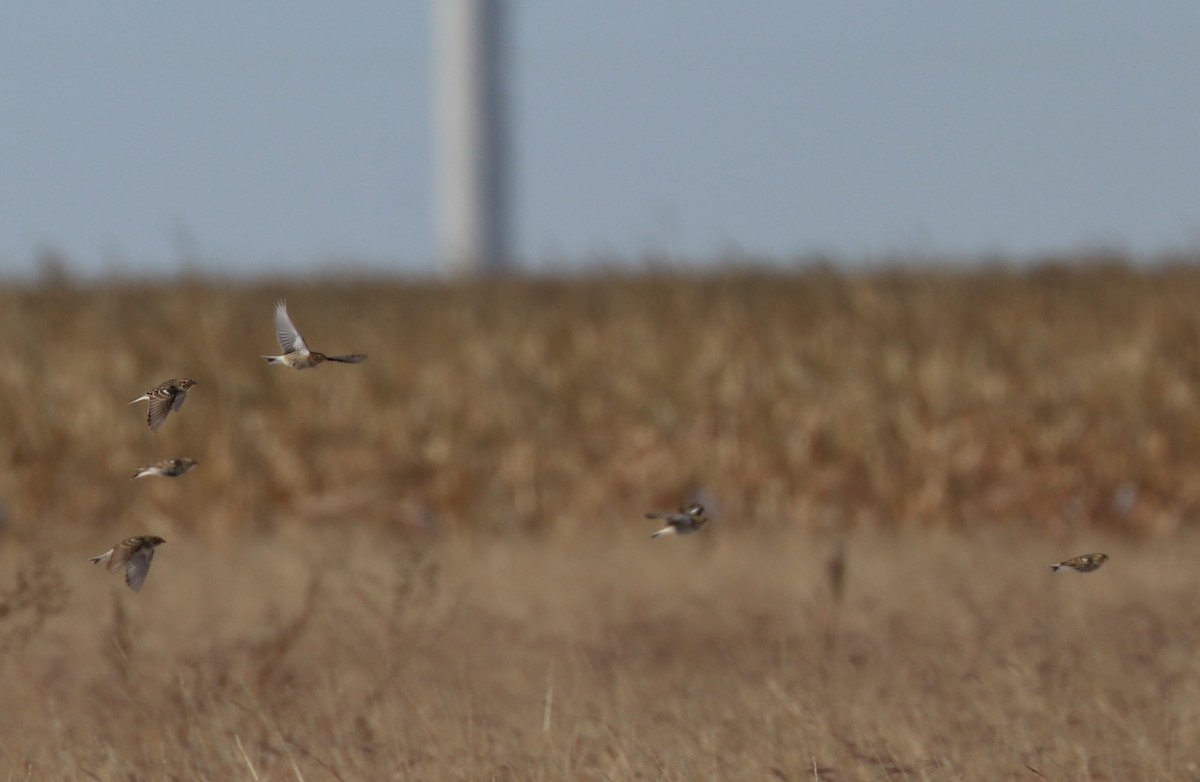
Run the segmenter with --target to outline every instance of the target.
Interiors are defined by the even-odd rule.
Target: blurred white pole
[[[434,0],[434,88],[435,203],[439,260],[442,269],[458,275],[501,270],[507,261],[507,150],[504,85],[504,0]]]

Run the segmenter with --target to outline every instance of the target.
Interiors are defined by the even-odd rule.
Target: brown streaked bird
[[[183,475],[199,463],[195,459],[184,457],[161,460],[153,464],[140,468],[133,473],[131,479],[149,476],[176,477]]]
[[[187,378],[176,378],[161,383],[128,404],[134,404],[141,401],[149,400],[147,419],[150,430],[156,432],[171,411],[179,411],[183,405],[188,390],[198,383],[194,380]]]
[[[262,355],[268,364],[288,366],[297,369],[311,368],[327,361],[343,363],[359,363],[366,358],[366,354],[328,355],[310,350],[288,315],[286,301],[280,298],[277,302],[274,314],[274,322],[277,340],[284,354],[277,356]]]
[[[1052,572],[1063,572],[1088,573],[1097,570],[1109,559],[1108,555],[1104,553],[1090,553],[1071,558],[1056,564],[1050,565]]]
[[[116,572],[124,568],[126,584],[135,591],[139,591],[147,576],[154,553],[154,549],[165,542],[163,538],[155,536],[135,536],[124,540],[103,554],[89,559],[94,564],[104,563],[108,572]]]
[[[704,508],[701,504],[693,502],[681,507],[677,513],[646,513],[645,517],[649,519],[659,519],[665,521],[667,526],[651,535],[652,538],[670,534],[685,535],[699,531],[708,522]]]

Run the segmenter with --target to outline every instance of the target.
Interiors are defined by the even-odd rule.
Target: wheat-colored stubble
[[[1193,539],[1186,528],[1200,500],[1195,388],[1200,387],[1200,273],[1177,269],[1143,275],[1099,266],[1080,272],[764,276],[760,274],[441,285],[137,286],[0,291],[0,328],[13,355],[0,381],[0,502],[4,503],[0,635],[6,698],[0,773],[58,778],[232,778],[255,772],[263,779],[376,778],[919,779],[1021,778],[1030,764],[1052,778],[1181,778],[1197,751]],[[258,356],[274,339],[267,311],[283,295],[322,345],[359,348],[372,359],[341,372],[274,372]],[[170,557],[137,595],[85,562],[133,530],[167,537]],[[149,379],[182,376],[201,382],[185,409],[154,435],[124,404]],[[721,511],[702,534],[650,542],[643,511],[675,507],[700,487]],[[128,481],[129,467],[185,452],[204,465],[179,481]],[[1045,566],[1074,552],[1105,550],[1113,559],[1087,578],[1055,578]],[[826,566],[836,545],[844,544],[844,595],[833,601]]]

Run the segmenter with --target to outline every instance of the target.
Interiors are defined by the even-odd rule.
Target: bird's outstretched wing
[[[129,559],[125,569],[125,579],[128,586],[135,591],[139,591],[148,573],[154,553],[153,547],[147,547],[134,554]]]
[[[147,418],[148,424],[150,429],[155,432],[159,429],[176,403],[176,395],[171,395],[165,398],[153,397],[149,400]]]
[[[286,354],[298,351],[305,352],[309,350],[303,338],[294,325],[289,317],[285,300],[280,299],[277,303],[274,315],[274,321],[277,339],[282,351]]]

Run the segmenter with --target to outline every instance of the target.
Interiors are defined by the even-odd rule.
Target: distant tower
[[[434,91],[435,201],[439,263],[443,269],[457,275],[501,270],[508,260],[507,233],[507,150],[504,85],[504,0],[434,0]]]

